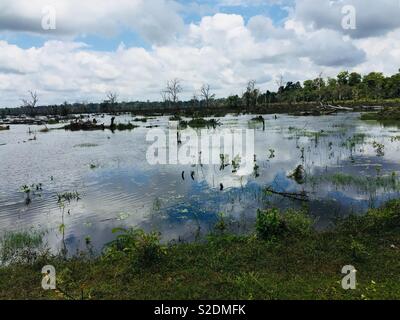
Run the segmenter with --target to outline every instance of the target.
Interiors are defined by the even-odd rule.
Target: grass
[[[354,187],[361,191],[369,193],[371,192],[375,192],[378,190],[382,190],[386,192],[393,192],[400,191],[400,179],[394,171],[391,175],[363,176],[356,176],[348,174],[341,173],[337,173],[329,175],[325,175],[316,177],[307,177],[307,182],[316,185],[321,182],[327,182],[331,183],[336,187]]]
[[[128,130],[130,131],[136,128],[138,128],[138,126],[134,125],[129,122],[130,123],[123,124],[125,123],[119,123],[116,125],[116,129],[119,131],[123,131]]]
[[[203,118],[194,118],[193,120],[187,121],[181,120],[179,123],[180,128],[185,128],[189,126],[189,127],[194,128],[216,128],[216,127],[221,125],[222,124],[218,121],[220,120],[213,119],[207,120]]]
[[[74,148],[78,148],[76,147],[83,148],[88,148],[100,146],[98,144],[88,143],[84,143],[80,144],[74,145]]]
[[[0,268],[0,299],[7,299],[209,299],[355,299],[359,300],[374,299],[400,299],[400,201],[393,201],[379,209],[371,210],[364,216],[353,216],[337,221],[336,227],[323,232],[318,232],[310,228],[309,219],[292,211],[288,215],[275,210],[258,213],[269,218],[257,220],[257,233],[245,236],[233,236],[220,228],[208,237],[206,241],[166,245],[159,244],[159,235],[127,230],[116,230],[120,235],[115,242],[111,243],[100,257],[93,258],[83,255],[66,260],[55,256],[40,257],[32,263],[17,264]],[[40,288],[42,267],[49,264],[55,266],[57,274],[58,291],[45,291]],[[345,265],[354,265],[357,270],[357,289],[347,291],[342,289],[341,281],[344,276],[341,271]],[[279,227],[273,229],[273,238],[267,230],[274,225]]]
[[[398,108],[384,108],[382,111],[370,113],[366,113],[362,114],[361,119],[364,120],[388,121],[400,121],[400,109]]]
[[[36,258],[37,251],[43,246],[43,233],[35,231],[22,231],[14,233],[10,232],[6,232],[0,239],[0,259],[1,263],[5,264],[10,263],[19,263],[23,262],[26,263]]]

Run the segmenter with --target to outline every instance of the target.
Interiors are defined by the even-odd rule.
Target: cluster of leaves
[[[76,191],[72,192],[65,192],[61,194],[57,194],[58,202],[60,204],[64,203],[65,202],[69,202],[69,203],[73,200],[79,201],[81,198],[80,199],[80,194]]]

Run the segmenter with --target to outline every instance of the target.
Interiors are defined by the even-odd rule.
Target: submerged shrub
[[[257,214],[256,225],[256,230],[259,237],[265,240],[269,240],[289,234],[300,235],[305,235],[309,233],[312,229],[313,221],[310,217],[303,212],[300,211],[290,210],[285,213],[281,213],[279,209],[274,208],[272,209],[268,209],[263,211],[259,210]]]
[[[106,246],[106,252],[105,256],[109,258],[114,258],[118,259],[122,256],[128,256],[134,264],[141,266],[149,266],[160,261],[162,257],[166,254],[166,247],[160,244],[160,234],[155,232],[147,233],[142,230],[132,229],[133,228],[127,229],[118,228],[113,230],[113,233],[119,233],[116,240],[115,240]]]

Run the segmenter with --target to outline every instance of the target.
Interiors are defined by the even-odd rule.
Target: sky
[[[117,92],[120,101],[161,100],[161,92],[169,79],[180,79],[183,89],[180,98],[187,99],[199,94],[202,84],[208,84],[218,98],[232,94],[242,94],[248,80],[255,80],[261,91],[276,90],[280,77],[287,81],[302,81],[317,77],[322,73],[323,77],[332,77],[342,70],[356,71],[364,74],[373,71],[380,71],[388,75],[398,72],[400,66],[400,0],[394,0],[140,0],[0,0],[0,108],[21,106],[21,99],[27,99],[29,89],[38,93],[40,105],[82,102],[98,102],[105,99],[107,92]]]

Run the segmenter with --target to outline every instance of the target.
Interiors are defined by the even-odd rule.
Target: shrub
[[[258,210],[257,214],[256,225],[256,230],[259,237],[266,240],[282,235],[285,231],[285,226],[283,221],[280,216],[280,213],[278,209],[269,209],[265,211]]]
[[[350,247],[352,258],[359,261],[365,258],[368,254],[365,246],[361,243],[353,239],[351,242]]]
[[[106,257],[113,258],[118,258],[122,255],[128,256],[134,264],[141,266],[149,266],[160,261],[162,257],[166,254],[166,247],[160,244],[160,234],[155,232],[150,233],[146,233],[142,230],[117,228],[113,230],[113,233],[120,233],[116,240],[107,245],[106,250]]]
[[[304,235],[308,234],[311,230],[313,223],[312,219],[303,212],[296,211],[290,210],[283,214],[278,209],[274,208],[263,211],[259,210],[257,214],[256,225],[256,230],[259,237],[265,240],[269,240],[289,234],[294,235]]]

